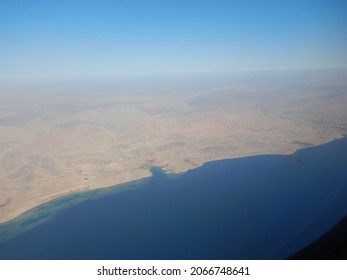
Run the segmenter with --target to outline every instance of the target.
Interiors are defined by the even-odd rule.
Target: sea
[[[38,207],[11,221],[0,226],[0,259],[100,259],[151,260],[174,259],[184,260],[195,259],[223,260],[234,259],[286,259],[324,234],[347,215],[347,136],[322,145],[304,148],[290,155],[261,155],[213,161],[179,175],[168,174],[159,168],[152,168],[152,176],[146,179],[115,187],[72,195],[54,200]]]

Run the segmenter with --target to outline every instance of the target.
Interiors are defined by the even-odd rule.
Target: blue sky
[[[228,71],[239,70],[309,68],[343,66],[347,66],[347,2],[343,0],[212,0],[118,0],[110,1],[104,0],[84,1],[76,0],[36,1],[0,0],[0,75],[4,78],[17,78],[29,76],[64,76],[115,75],[137,73],[175,73]]]

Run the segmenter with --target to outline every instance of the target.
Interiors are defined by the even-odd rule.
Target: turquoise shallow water
[[[290,155],[264,155],[211,162],[174,179],[166,175],[159,169],[153,169],[153,177],[133,185],[125,185],[122,192],[91,193],[57,200],[38,209],[42,216],[29,213],[25,221],[28,227],[15,225],[13,222],[0,229],[2,231],[15,232],[16,228],[25,228],[25,231],[0,243],[0,259],[284,259],[323,234],[340,220],[347,215],[347,137],[320,146],[307,148]],[[58,209],[51,218],[49,209],[54,209],[53,205]],[[30,226],[35,219],[38,225]]]

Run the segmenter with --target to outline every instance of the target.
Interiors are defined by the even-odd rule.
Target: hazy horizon
[[[347,7],[345,1],[338,0],[330,1],[321,0],[313,1],[269,1],[265,3],[257,1],[131,1],[37,1],[0,1],[0,34],[2,41],[0,48],[0,78],[18,81],[33,78],[49,79],[53,77],[109,76],[130,75],[156,75],[186,73],[207,73],[245,70],[347,67],[346,43],[347,23],[344,12]]]

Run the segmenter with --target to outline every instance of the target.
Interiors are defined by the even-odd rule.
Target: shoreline
[[[105,186],[97,187],[86,189],[81,188],[81,186],[78,186],[72,189],[59,192],[55,192],[53,196],[51,196],[44,198],[40,198],[40,203],[32,203],[32,206],[30,208],[28,207],[25,208],[26,210],[19,209],[14,213],[19,212],[18,214],[7,215],[9,216],[4,218],[0,221],[0,226],[1,226],[14,220],[27,213],[40,206],[62,198],[74,195],[79,194],[83,195],[85,193],[97,191],[112,188],[117,188],[127,184],[131,184],[141,180],[144,180],[151,177],[151,175],[148,176],[146,176],[138,178],[130,179],[129,181],[125,181],[119,182]]]
[[[196,242],[200,249],[205,244],[214,248],[224,248],[229,243],[232,250],[217,249],[222,258],[239,259],[245,257],[244,251],[252,257],[268,259],[276,258],[285,259],[330,229],[347,213],[345,202],[347,191],[344,187],[345,176],[347,137],[324,144],[302,150],[290,155],[263,155],[210,162],[177,178],[169,176],[160,168],[152,168],[153,177],[145,181],[134,190],[130,184],[124,184],[123,192],[117,193],[122,188],[118,186],[104,196],[98,197],[99,192],[88,192],[84,195],[76,194],[55,200],[45,205],[38,207],[38,211],[31,211],[27,219],[11,223],[5,228],[0,228],[1,259],[14,259],[22,257],[29,259],[94,259],[103,256],[112,259],[120,259],[135,256],[146,259],[159,255],[163,258],[184,255],[185,242]],[[155,249],[154,254],[148,254],[148,244],[152,244]],[[101,246],[102,250],[95,252],[93,240]],[[260,247],[251,245],[260,238],[262,241]],[[169,250],[161,245],[165,241],[170,245]],[[206,258],[210,255],[211,250],[204,250]],[[267,238],[272,235],[277,237],[273,240]],[[289,224],[290,231],[283,230]],[[191,251],[194,255],[200,251]]]
[[[96,199],[109,195],[131,190],[138,188],[144,185],[151,177],[151,176],[115,185],[83,191],[72,193],[65,195],[57,196],[26,211],[10,220],[0,223],[0,243],[1,243],[17,235],[33,228],[47,221],[63,210],[85,201]]]
[[[39,203],[37,202],[31,204],[31,207],[21,208],[19,209],[11,215],[5,216],[0,223],[0,228],[5,227],[12,223],[16,223],[16,220],[20,221],[22,216],[24,217],[37,209],[53,202],[59,200],[73,196],[82,196],[93,193],[102,192],[106,193],[111,190],[115,191],[122,188],[140,183],[151,178],[153,175],[149,168],[146,172],[149,173],[148,176],[136,177],[126,181],[121,181],[114,184],[110,184],[106,186],[97,186],[93,188],[85,189],[81,189],[81,186],[77,187],[73,189],[65,190],[59,193],[56,193],[52,196],[43,199],[41,198]],[[284,156],[293,154],[301,150],[315,147],[326,144],[339,139],[346,137],[347,135],[341,134],[326,141],[322,143],[316,144],[306,147],[301,147],[290,152],[276,153],[268,153],[250,154],[242,156],[229,157],[223,158],[211,159],[191,168],[181,171],[174,170],[163,167],[157,166],[153,168],[160,168],[166,175],[179,176],[190,170],[198,168],[207,163],[217,161],[230,159],[230,160],[239,158],[256,156],[265,155],[284,155]],[[93,199],[93,196],[85,199]],[[98,196],[94,197],[97,198]]]

